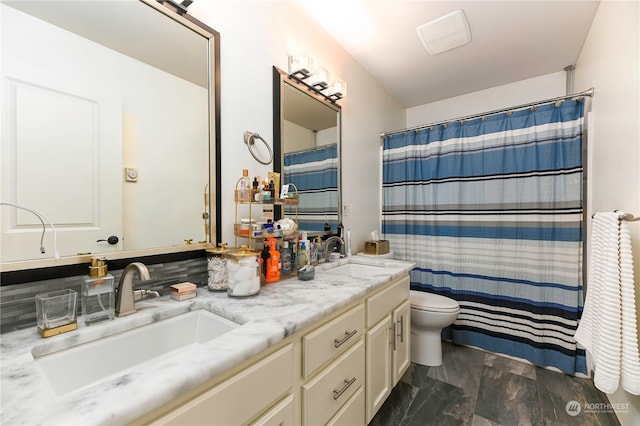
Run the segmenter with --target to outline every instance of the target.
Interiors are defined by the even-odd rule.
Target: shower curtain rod
[[[591,97],[594,95],[594,87],[579,93],[571,94],[549,99],[507,108],[504,108],[487,112],[446,120],[439,121],[424,125],[417,126],[410,128],[388,132],[384,132],[380,133],[380,137],[411,131],[419,130],[438,125],[459,121],[463,121],[514,110],[526,108],[549,103],[556,102],[572,98],[578,98],[586,96]]]

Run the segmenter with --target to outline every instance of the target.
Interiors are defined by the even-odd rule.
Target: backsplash
[[[65,289],[71,289],[79,292],[78,309],[78,316],[81,312],[80,292],[83,275],[70,277],[42,280],[29,283],[15,284],[0,287],[0,334],[20,329],[36,326],[35,298],[36,294]],[[143,283],[139,281],[136,273],[134,283],[136,289],[152,289],[164,294],[169,292],[169,286],[176,283],[188,281],[200,286],[206,286],[208,277],[206,257],[146,265],[150,273],[152,279]],[[114,277],[117,286],[123,269],[119,270],[108,270]]]

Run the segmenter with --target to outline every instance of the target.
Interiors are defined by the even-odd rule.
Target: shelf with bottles
[[[274,225],[265,227],[261,224],[254,222],[249,219],[241,219],[241,223],[234,224],[234,234],[236,237],[240,237],[252,239],[265,239],[271,237],[290,239],[293,240],[297,238],[298,234],[298,227],[296,222],[291,221],[289,227],[285,228],[279,226],[280,221],[268,223],[266,225]]]
[[[279,198],[271,197],[271,193],[275,193],[275,188],[270,191],[268,198],[264,193],[265,189],[259,190],[257,184],[249,185],[248,173],[244,170],[242,177],[238,180],[234,191],[235,211],[234,234],[237,247],[239,238],[245,238],[249,240],[249,245],[253,247],[253,240],[262,240],[273,237],[291,240],[297,239],[298,229],[298,192],[295,184],[284,184],[285,189],[279,193]],[[287,218],[283,208],[280,214],[282,216],[279,221],[274,220],[274,211],[269,212],[264,210],[271,205],[290,205],[295,206],[294,218]],[[254,206],[263,206],[262,221],[257,221],[254,215]],[[247,216],[240,219],[239,208],[242,204],[248,206]]]

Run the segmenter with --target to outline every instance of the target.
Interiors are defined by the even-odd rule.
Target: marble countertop
[[[246,298],[230,298],[223,292],[210,292],[205,288],[198,288],[197,298],[177,302],[168,296],[136,302],[137,313],[87,327],[79,322],[78,330],[45,339],[40,337],[35,327],[1,335],[0,343],[1,381],[0,425],[12,425],[61,424],[65,425],[126,424],[159,407],[185,392],[230,369],[294,333],[361,298],[413,268],[414,263],[360,256],[353,257],[316,267],[316,278],[311,281],[303,281],[293,278],[262,286],[259,295]],[[205,309],[241,325],[206,344],[193,345],[162,356],[63,395],[55,396],[34,359],[69,347],[103,338],[126,330],[199,309]],[[350,262],[384,267],[393,275],[384,274],[365,278],[331,274],[324,271]],[[127,348],[122,348],[122,356],[127,357]],[[94,362],[106,362],[97,358]]]

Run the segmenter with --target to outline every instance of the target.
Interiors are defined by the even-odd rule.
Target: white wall
[[[407,109],[407,127],[414,127],[457,118],[520,105],[565,95],[566,79],[564,70],[559,72],[525,80],[448,99]],[[577,87],[578,91],[584,90]]]
[[[340,46],[293,1],[226,1],[194,2],[189,10],[191,14],[221,33],[221,116],[222,150],[222,240],[233,244],[234,205],[232,195],[233,187],[243,168],[249,168],[250,176],[265,175],[272,167],[260,165],[251,157],[242,140],[244,130],[258,132],[272,144],[272,65],[287,71],[287,59],[289,52],[308,52],[348,84],[348,95],[338,103],[342,106],[342,188],[343,202],[351,206],[351,215],[343,219],[345,229],[351,229],[355,249],[361,247],[370,230],[379,227],[379,170],[375,165],[378,161],[379,135],[381,131],[402,127],[404,123],[404,109]]]
[[[601,2],[576,65],[575,82],[580,87],[595,87],[595,95],[592,99],[589,130],[590,158],[588,216],[597,211],[611,211],[617,209],[640,215],[640,41],[640,2],[608,1]],[[621,404],[616,411],[623,425],[637,424],[640,414],[640,398],[620,389],[614,394],[609,396],[610,402]],[[630,224],[634,257],[636,304],[640,313],[640,222]]]
[[[286,152],[293,152],[308,149],[315,147],[314,135],[313,131],[289,121],[283,120],[283,130],[284,134],[283,141],[283,152],[286,146]]]

